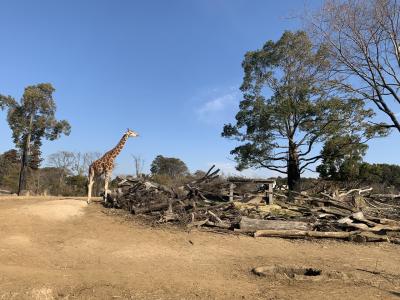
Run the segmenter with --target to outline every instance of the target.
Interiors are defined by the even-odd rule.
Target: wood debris
[[[219,185],[210,187],[210,183],[219,177],[219,170],[215,170],[213,165],[203,177],[178,187],[174,188],[158,184],[144,178],[124,177],[118,178],[118,188],[109,193],[107,201],[110,207],[122,208],[136,214],[143,214],[151,217],[158,222],[172,222],[191,227],[212,227],[221,230],[250,234],[256,237],[307,238],[326,238],[343,239],[358,242],[400,242],[400,195],[373,194],[372,188],[353,189],[346,191],[322,191],[316,194],[310,195],[304,192],[286,192],[276,189],[273,193],[274,200],[272,205],[268,205],[268,196],[263,199],[257,191],[252,198],[251,193],[233,196],[229,188],[229,182],[221,180]]]

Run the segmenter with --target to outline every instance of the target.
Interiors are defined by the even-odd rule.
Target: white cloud
[[[226,106],[236,104],[236,98],[235,96],[232,92],[231,94],[227,94],[208,101],[206,102],[199,108],[198,113],[201,114],[205,114],[214,112],[223,111]]]
[[[239,93],[235,88],[230,88],[223,93],[217,89],[209,91],[208,95],[201,98],[208,100],[201,100],[201,104],[195,111],[200,121],[207,123],[219,124],[231,119],[234,117],[235,113],[238,109],[238,105],[240,100]]]

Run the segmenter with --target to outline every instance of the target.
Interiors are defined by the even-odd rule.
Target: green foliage
[[[51,84],[46,83],[26,87],[20,103],[8,100],[8,121],[13,134],[14,142],[18,148],[23,148],[26,137],[29,133],[31,136],[31,143],[37,143],[37,146],[40,147],[42,138],[50,140],[56,140],[63,134],[69,135],[71,129],[69,123],[65,120],[57,121],[55,117],[56,105],[53,96],[54,89]]]
[[[297,32],[285,32],[277,42],[268,41],[261,50],[247,52],[243,61],[244,77],[241,89],[244,98],[239,105],[240,109],[236,116],[236,125],[228,124],[224,126],[222,136],[236,140],[241,144],[231,151],[237,163],[237,170],[253,167],[258,168],[263,167],[288,175],[288,182],[290,190],[300,178],[300,174],[323,156],[312,153],[315,145],[337,136],[349,136],[356,137],[355,141],[360,142],[362,136],[372,137],[378,134],[377,128],[366,121],[374,115],[373,110],[365,109],[362,101],[354,98],[337,98],[333,92],[325,87],[329,79],[324,77],[325,71],[329,66],[325,47],[314,48],[305,32]]]
[[[42,157],[40,148],[40,144],[36,142],[31,146],[29,159],[28,162],[28,167],[34,170],[40,169],[39,168],[43,160]]]
[[[335,167],[335,172],[324,174],[325,170],[319,167],[320,177],[324,179],[340,182],[357,182],[366,185],[378,185],[382,189],[386,187],[395,187],[398,191],[400,188],[400,166],[391,164],[370,164],[356,159],[356,157],[352,158],[347,157],[346,159],[336,162],[338,163]]]
[[[343,137],[337,137],[326,142],[321,152],[323,157],[322,162],[317,168],[321,179],[345,182],[360,182],[364,184],[380,184],[383,186],[392,186],[398,189],[400,188],[400,165],[382,164],[371,164],[361,161],[367,149],[367,146],[363,144],[353,142],[354,137],[345,136]]]
[[[4,189],[9,190],[16,193],[18,186],[18,180],[20,163],[20,159],[18,151],[14,149],[10,149],[12,150],[7,151],[0,155],[0,187]]]
[[[398,190],[400,187],[400,166],[391,164],[375,164],[361,163],[359,169],[360,169],[359,174],[359,179],[364,182],[371,183],[378,183],[383,184],[389,186],[395,186]]]
[[[164,175],[168,176],[172,178],[185,175],[188,173],[188,169],[186,165],[183,161],[178,158],[169,157],[165,157],[161,155],[158,155],[153,161],[151,165],[151,169],[150,170],[152,174],[157,175]]]
[[[360,142],[359,137],[353,136],[338,136],[332,138],[325,142],[324,146],[321,152],[322,162],[316,169],[320,174],[321,178],[329,180],[355,180],[359,175],[359,167],[362,161],[362,157],[364,156],[368,146]]]
[[[16,104],[15,100],[10,96],[5,96],[0,94],[0,109],[2,110],[8,107],[12,106]]]

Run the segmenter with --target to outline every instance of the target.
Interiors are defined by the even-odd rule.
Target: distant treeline
[[[72,196],[82,196],[86,194],[86,186],[87,182],[86,175],[88,167],[93,160],[100,156],[96,152],[83,153],[75,152],[61,151],[51,155],[47,159],[47,167],[42,167],[34,160],[28,164],[27,189],[33,194],[41,194]],[[17,150],[12,149],[0,155],[0,188],[16,193],[18,190],[20,167],[21,167],[21,155]]]
[[[49,155],[45,161],[45,167],[41,167],[43,159],[39,159],[32,155],[32,159],[28,164],[27,189],[31,194],[40,195],[85,196],[87,193],[87,171],[91,163],[95,160],[99,158],[101,154],[96,152],[89,152],[85,153],[64,151],[60,151],[53,154]],[[191,175],[186,165],[180,158],[166,157],[159,155],[151,162],[151,175],[145,175],[140,172],[143,168],[144,160],[139,156],[133,156],[132,167],[132,174],[134,173],[138,176],[152,176],[152,180],[161,184],[174,185],[178,185],[199,176],[205,175],[203,171],[197,171]],[[0,189],[7,190],[13,193],[18,193],[19,174],[21,165],[21,155],[19,151],[12,149],[0,154]],[[97,180],[94,187],[94,195],[99,195],[103,188],[103,184],[102,180]],[[116,183],[114,179],[110,184],[110,188],[114,188]]]
[[[29,167],[28,178],[28,190],[33,194],[42,195],[85,196],[87,192],[87,170],[89,165],[101,155],[95,152],[82,153],[77,152],[60,151],[48,156],[44,167],[40,167],[34,159]],[[346,161],[339,165],[322,165],[318,168],[322,181],[345,182],[362,185],[378,185],[382,188],[390,187],[400,191],[400,166],[391,164],[372,164],[364,162]],[[197,171],[191,174],[183,161],[178,158],[158,156],[151,163],[150,174],[141,174],[144,160],[135,155],[132,164],[132,172],[139,176],[151,176],[153,180],[159,183],[169,185],[180,185],[203,175],[203,171]],[[18,191],[18,183],[21,158],[18,150],[12,149],[0,154],[0,189],[8,190],[14,193]],[[101,180],[96,183],[94,191],[96,195],[100,194],[103,186]],[[278,183],[286,184],[286,178],[278,178]],[[111,181],[111,188],[115,186],[115,182]]]

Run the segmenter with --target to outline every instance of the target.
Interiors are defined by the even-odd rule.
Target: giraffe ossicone
[[[92,189],[95,179],[99,177],[104,174],[105,178],[104,189],[104,199],[107,199],[108,185],[114,166],[114,162],[116,157],[121,151],[125,145],[129,137],[138,137],[139,135],[138,133],[128,128],[122,137],[119,142],[114,148],[107,152],[99,159],[95,161],[89,166],[88,179],[88,196],[87,203],[89,204],[91,199]]]

